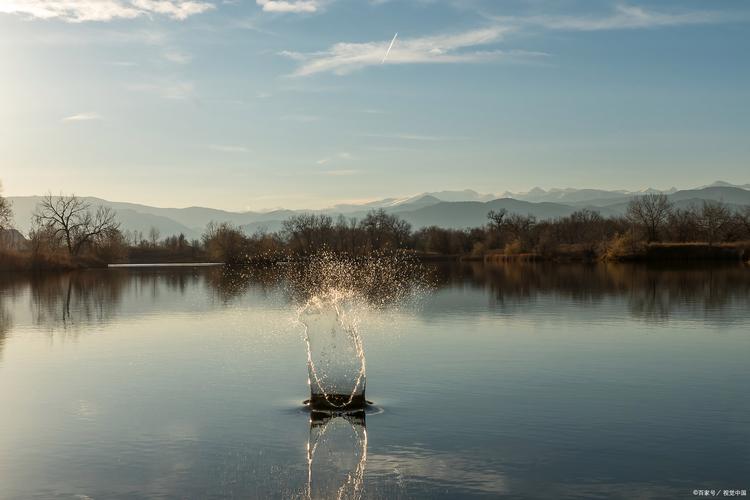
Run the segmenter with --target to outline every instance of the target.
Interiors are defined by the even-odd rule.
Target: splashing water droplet
[[[366,364],[360,326],[361,319],[369,312],[399,305],[429,288],[426,272],[416,261],[401,253],[383,253],[357,258],[344,256],[322,251],[288,268],[287,282],[292,296],[301,304],[297,311],[297,321],[304,326],[304,339],[307,347],[309,380],[311,395],[310,404],[312,408],[336,411],[361,409],[365,406]]]
[[[326,407],[333,409],[362,408],[365,403],[364,398],[366,378],[366,367],[364,351],[355,315],[356,309],[351,298],[347,294],[333,290],[312,298],[300,310],[298,318],[305,328],[304,336],[307,347],[309,376],[311,393],[311,406],[316,407]]]

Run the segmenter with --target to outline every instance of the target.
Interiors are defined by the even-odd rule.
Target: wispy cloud
[[[544,15],[536,16],[518,17],[496,16],[491,18],[499,23],[520,28],[527,26],[538,26],[547,29],[577,31],[598,31],[605,30],[638,29],[698,24],[708,24],[728,21],[735,17],[725,12],[703,11],[674,11],[670,12],[650,10],[639,6],[622,4],[616,5],[610,14],[602,16],[548,16]]]
[[[342,75],[370,66],[385,64],[447,63],[474,63],[501,60],[526,61],[549,55],[542,52],[518,50],[501,50],[491,47],[486,51],[478,48],[496,45],[509,33],[536,27],[555,30],[592,31],[603,30],[634,29],[725,22],[735,18],[730,13],[709,11],[660,11],[620,3],[608,14],[597,16],[556,16],[548,15],[518,17],[506,16],[487,16],[491,23],[488,27],[457,33],[411,38],[396,37],[373,42],[351,43],[339,42],[322,51],[314,52],[283,51],[279,54],[299,62],[292,76],[305,76],[327,72]]]
[[[256,0],[257,4],[262,7],[262,10],[266,12],[287,13],[313,13],[318,11],[322,6],[322,2],[319,0]]]
[[[212,150],[225,153],[248,153],[251,151],[247,147],[241,146],[216,144],[212,144],[207,147]]]
[[[325,72],[344,74],[369,66],[381,65],[425,63],[468,63],[502,59],[535,57],[547,55],[536,52],[492,50],[488,51],[468,50],[477,47],[484,46],[498,42],[511,28],[500,25],[453,34],[401,39],[391,49],[386,60],[382,56],[388,51],[391,39],[377,42],[355,43],[338,43],[323,52],[305,53],[286,51],[279,53],[300,63],[293,76],[305,76]]]
[[[83,112],[85,113],[80,113],[63,118],[61,121],[66,122],[72,122],[95,121],[102,120],[102,116],[95,112]]]
[[[163,15],[176,20],[183,20],[193,15],[199,14],[215,8],[214,4],[200,0],[1,0],[0,5],[0,13],[21,15],[33,19],[59,19],[69,22],[80,22],[109,21],[117,19],[131,19],[141,16]]]

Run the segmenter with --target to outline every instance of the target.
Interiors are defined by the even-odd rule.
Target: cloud
[[[707,11],[660,12],[649,10],[642,7],[622,4],[616,6],[611,14],[604,16],[547,16],[509,17],[492,17],[497,22],[518,27],[529,26],[537,26],[553,30],[586,31],[617,30],[624,29],[639,29],[698,24],[707,24],[727,21],[732,19],[727,13]]]
[[[244,146],[222,145],[216,144],[212,144],[207,147],[215,151],[227,153],[247,153],[251,151]]]
[[[117,19],[132,19],[140,16],[163,15],[176,20],[183,20],[193,15],[199,14],[215,8],[214,4],[200,0],[1,0],[0,5],[0,13],[21,15],[33,19],[58,19],[69,22],[82,22],[109,21]]]
[[[337,43],[324,51],[308,53],[285,51],[279,53],[300,63],[292,76],[305,76],[327,72],[342,75],[370,66],[386,64],[441,63],[474,63],[498,60],[526,60],[547,56],[547,53],[518,50],[479,50],[475,48],[498,43],[509,33],[536,27],[552,30],[589,31],[653,28],[726,22],[748,18],[744,14],[739,16],[735,13],[710,11],[658,11],[638,6],[619,4],[609,14],[597,16],[573,16],[545,15],[520,17],[508,16],[486,16],[492,22],[489,27],[453,34],[403,39],[399,36],[390,51],[391,38],[376,42],[352,43]]]
[[[133,5],[147,13],[153,13],[165,15],[174,19],[183,20],[193,15],[199,14],[215,8],[213,4],[204,1],[188,0],[130,0]]]
[[[330,72],[341,75],[369,66],[378,65],[425,63],[473,63],[500,59],[538,57],[547,55],[537,52],[492,50],[488,51],[466,50],[471,48],[488,45],[498,42],[511,29],[500,25],[456,34],[431,36],[399,40],[392,48],[387,59],[383,59],[392,39],[377,42],[355,43],[337,43],[324,52],[306,53],[284,51],[279,54],[300,62],[299,66],[293,76],[306,76],[324,72]]]
[[[262,10],[266,12],[287,13],[313,13],[318,11],[321,7],[321,2],[318,0],[256,0],[257,4],[262,7]]]
[[[61,120],[64,122],[72,122],[93,121],[102,120],[102,117],[98,113],[92,112],[85,112],[66,117]]]

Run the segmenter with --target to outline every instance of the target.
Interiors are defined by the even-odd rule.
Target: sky
[[[322,207],[439,190],[473,189],[485,193],[527,190],[535,186],[617,189],[688,188],[720,180],[744,184],[750,177],[750,2],[715,0],[649,1],[535,0],[0,0],[0,177],[5,195],[17,196],[61,192],[162,206],[207,206],[231,210]]]

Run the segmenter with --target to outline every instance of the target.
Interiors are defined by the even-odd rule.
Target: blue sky
[[[40,194],[50,190],[165,206],[201,205],[236,210],[278,207],[313,208],[435,190],[472,188],[482,192],[523,191],[535,186],[639,189],[695,186],[719,179],[741,183],[750,182],[750,4],[742,1],[703,0],[630,2],[547,0],[391,0],[0,0],[0,175],[6,195]],[[395,32],[397,41],[382,62]]]

